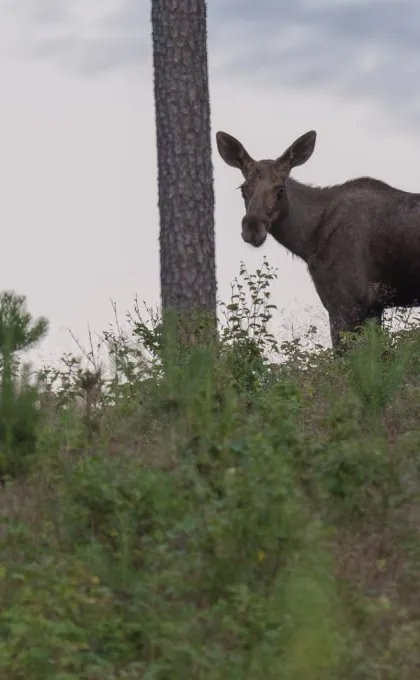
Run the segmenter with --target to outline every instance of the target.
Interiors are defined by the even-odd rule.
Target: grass
[[[18,464],[0,494],[0,677],[9,680],[185,680],[402,680],[417,677],[420,660],[420,504],[419,497],[420,335],[415,328],[393,334],[370,327],[347,355],[339,360],[315,343],[309,352],[297,341],[278,346],[269,329],[272,311],[269,288],[274,272],[266,263],[253,275],[243,269],[233,288],[218,346],[196,347],[183,354],[162,336],[158,318],[146,325],[138,314],[131,318],[128,332],[110,330],[104,337],[113,359],[114,373],[106,381],[96,368],[87,373],[74,358],[66,357],[64,370],[42,372],[40,417],[36,422],[36,447]]]

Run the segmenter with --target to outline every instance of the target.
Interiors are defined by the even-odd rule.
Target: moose
[[[313,129],[297,139],[275,160],[254,160],[236,138],[222,131],[215,133],[219,154],[228,165],[240,169],[245,180],[240,187],[246,211],[242,221],[242,239],[257,248],[263,244],[269,234],[283,246],[306,263],[318,295],[329,316],[332,347],[340,351],[344,349],[342,332],[358,332],[369,318],[381,324],[385,308],[420,306],[420,194],[407,192],[393,187],[382,181],[368,177],[352,179],[340,185],[321,187],[301,183],[290,176],[292,169],[307,162],[314,150],[317,134]]]

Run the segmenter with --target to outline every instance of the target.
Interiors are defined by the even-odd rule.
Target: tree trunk
[[[173,310],[185,318],[197,313],[209,315],[214,324],[216,319],[216,292],[213,177],[211,155],[210,114],[207,57],[206,0],[152,0],[152,19],[155,104],[160,222],[160,259],[162,308]]]

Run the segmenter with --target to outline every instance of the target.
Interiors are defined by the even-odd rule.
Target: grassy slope
[[[415,330],[397,342],[373,331],[343,360],[333,360],[327,351],[308,355],[292,344],[284,348],[290,361],[274,367],[260,359],[259,350],[270,344],[262,309],[253,318],[260,319],[259,333],[234,331],[223,350],[195,349],[183,359],[169,358],[165,378],[157,365],[147,378],[136,360],[125,361],[130,381],[112,385],[112,396],[93,411],[95,428],[75,406],[45,405],[36,448],[24,480],[10,482],[0,495],[2,517],[0,575],[0,678],[12,680],[204,679],[360,680],[417,678],[420,659],[420,555],[418,486],[420,429],[420,339]],[[230,320],[243,306],[234,299]]]

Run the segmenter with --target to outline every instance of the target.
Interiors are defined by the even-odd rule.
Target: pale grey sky
[[[42,348],[47,361],[74,347],[66,328],[70,328],[85,344],[88,324],[99,333],[114,319],[110,299],[116,302],[122,319],[137,295],[153,306],[159,302],[159,263],[155,141],[149,0],[0,0],[0,77],[2,96],[2,124],[0,131],[2,197],[0,215],[5,245],[0,289],[13,289],[27,296],[31,313],[48,316],[52,329]],[[372,175],[408,190],[419,191],[418,167],[420,155],[420,45],[417,39],[420,23],[420,5],[406,0],[328,0],[259,0],[209,0],[209,45],[212,135],[220,128],[240,138],[254,157],[277,156],[301,133],[314,128],[319,132],[316,149],[308,164],[295,170],[296,178],[318,184],[336,183],[358,175]],[[214,152],[218,293],[225,300],[242,259],[253,270],[261,263],[264,253],[280,272],[273,289],[274,300],[284,312],[277,315],[274,331],[294,323],[302,330],[312,320],[325,325],[326,317],[304,266],[269,239],[261,249],[254,250],[240,239],[242,200],[238,192],[239,172],[227,167]]]

